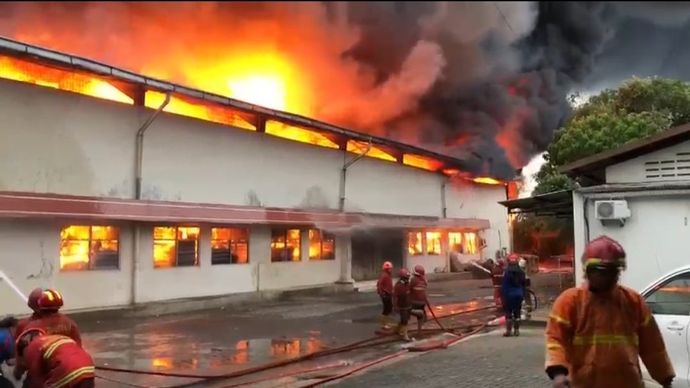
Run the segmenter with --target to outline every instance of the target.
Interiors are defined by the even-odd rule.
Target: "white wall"
[[[690,180],[690,141],[685,141],[669,147],[659,150],[616,164],[610,166],[606,168],[606,179],[607,183],[624,183],[647,182],[678,181],[685,181]],[[668,170],[652,171],[647,172],[646,169],[659,167],[672,168]],[[645,165],[646,162],[661,162],[659,161],[674,162],[649,165]],[[647,178],[647,176],[658,175],[665,174],[674,176]]]
[[[200,225],[199,254],[200,266],[188,267],[159,268],[155,269],[153,265],[153,225],[141,225],[140,244],[137,267],[137,303],[173,299],[220,295],[256,291],[256,262],[254,262],[255,252],[257,257],[261,253],[259,248],[262,244],[269,245],[259,235],[250,230],[249,264],[211,265],[211,244],[210,240],[211,226],[207,225]]]
[[[506,208],[497,202],[507,200],[504,185],[482,185],[470,184],[457,181],[452,181],[447,187],[446,197],[447,201],[447,216],[453,218],[467,218],[488,219],[491,227],[479,234],[487,241],[487,247],[481,251],[483,258],[494,258],[497,251],[504,247],[510,251],[512,247],[509,229],[508,216]]]
[[[147,199],[295,208],[338,208],[339,185],[344,156],[342,151],[318,147],[241,129],[237,129],[185,117],[164,113],[147,130],[144,141],[143,196]],[[136,131],[153,111],[56,90],[0,79],[0,113],[5,119],[0,129],[0,190],[132,198],[134,183],[134,148]],[[346,210],[405,215],[442,216],[441,185],[445,178],[438,174],[378,159],[363,158],[349,168],[347,176]],[[505,210],[495,202],[505,198],[503,186],[464,185],[447,189],[448,217],[490,218],[493,223],[501,222],[502,235],[506,233]]]
[[[115,270],[59,272],[59,238],[61,227],[72,223],[44,220],[0,220],[0,270],[7,274],[26,295],[35,287],[56,287],[65,297],[65,308],[71,310],[88,308],[98,306],[102,308],[121,305],[129,303],[132,236],[130,229],[127,225],[120,225],[120,270]],[[25,314],[29,312],[24,302],[15,296],[5,282],[0,282],[0,314]]]
[[[587,205],[590,229],[590,240],[605,234],[620,242],[627,252],[628,268],[623,274],[622,283],[639,291],[663,275],[681,266],[687,265],[690,259],[690,227],[688,221],[690,217],[690,194],[680,197],[647,197],[627,198],[632,214],[623,227],[617,225],[605,226],[595,219],[594,208],[594,200],[590,199]],[[576,224],[575,233],[576,241],[575,254],[577,259],[581,256],[585,242],[584,237],[584,229],[577,226],[583,224],[583,218],[575,213]],[[576,268],[578,279],[582,281],[582,267],[578,260]],[[612,193],[611,198],[625,198]]]

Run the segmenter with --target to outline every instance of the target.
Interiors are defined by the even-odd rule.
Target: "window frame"
[[[92,224],[84,224],[77,223],[73,224],[61,225],[60,232],[58,254],[58,268],[59,272],[71,272],[94,271],[119,271],[121,268],[121,246],[121,229],[120,225]],[[95,241],[117,241],[117,265],[114,267],[109,267],[99,268],[94,265],[95,261],[94,261],[92,249],[93,239],[93,227],[107,227],[114,228],[117,232],[117,238],[113,240],[111,239],[104,240],[100,239]],[[62,266],[62,253],[61,253],[63,241],[77,241],[81,242],[86,241],[88,249],[88,264],[87,268],[81,269],[63,269]],[[62,236],[63,231],[70,227],[88,227],[89,235],[87,240],[79,239],[63,239]]]
[[[336,238],[335,234],[329,233],[321,229],[313,228],[309,228],[307,231],[307,236],[309,243],[309,251],[311,248],[312,241],[309,235],[313,231],[319,232],[319,253],[318,258],[312,259],[311,255],[308,255],[308,261],[334,261],[336,254]],[[332,240],[333,246],[332,258],[323,258],[324,249],[323,251],[324,241],[328,240]]]
[[[298,263],[303,261],[304,249],[304,245],[303,241],[304,237],[303,229],[298,227],[282,226],[277,227],[271,227],[270,240],[269,239],[270,259],[270,263]],[[282,249],[283,253],[288,251],[288,233],[292,230],[297,230],[299,233],[299,260],[292,260],[293,256],[290,254],[290,260],[274,260],[273,252],[274,236],[274,232],[279,231],[283,231],[282,236],[284,239],[284,243],[285,245]]]
[[[671,302],[650,302],[649,298],[654,295],[665,286],[679,279],[685,279],[690,284],[690,270],[686,269],[666,277],[659,281],[642,293],[644,301],[648,306],[650,311],[653,315],[672,316],[690,316],[690,300],[687,301],[688,308],[685,314],[668,313],[658,312],[655,311],[655,306],[662,303],[673,303]]]
[[[173,225],[159,224],[152,227],[152,253],[153,269],[156,270],[172,269],[177,268],[197,268],[201,267],[200,241],[201,241],[201,227],[198,225],[182,224],[184,225]],[[172,266],[156,267],[155,252],[155,245],[156,241],[172,241],[169,239],[155,239],[155,228],[174,228],[175,232],[175,259]],[[195,265],[179,265],[179,228],[197,228],[198,232],[196,240],[196,250]]]
[[[250,264],[250,242],[251,238],[250,234],[251,232],[249,227],[243,226],[211,226],[211,265],[243,265]],[[213,239],[213,229],[238,229],[246,231],[246,262],[242,263],[238,262],[237,263],[232,261],[232,257],[233,249],[232,239],[228,240],[222,239]],[[227,241],[230,247],[230,262],[226,263],[213,263],[213,241]]]

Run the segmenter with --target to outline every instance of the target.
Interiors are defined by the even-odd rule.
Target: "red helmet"
[[[406,268],[401,268],[399,271],[399,277],[402,278],[408,278],[410,277],[410,273],[408,269]]]
[[[34,288],[28,296],[27,305],[32,311],[37,312],[39,311],[38,301],[43,292],[43,288]]]
[[[62,307],[64,303],[62,295],[58,291],[51,289],[46,289],[41,295],[38,300],[38,306],[41,311],[50,310],[58,310]]]
[[[506,260],[508,264],[519,264],[520,258],[520,256],[519,255],[515,253],[511,253],[511,254],[507,256]]]
[[[421,265],[416,265],[414,268],[414,275],[419,276],[421,277],[425,275],[425,270],[423,266]]]
[[[608,267],[616,267],[624,270],[626,266],[626,253],[622,246],[616,241],[606,236],[601,236],[591,241],[587,246],[586,246],[581,259],[584,266],[585,270],[590,266],[599,267],[603,266]]]
[[[382,266],[382,269],[385,270],[389,270],[393,269],[393,264],[389,261],[385,261]]]

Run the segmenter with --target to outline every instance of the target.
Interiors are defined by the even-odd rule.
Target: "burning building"
[[[144,76],[91,60],[0,38],[0,111],[3,118],[0,161],[0,268],[24,291],[36,286],[57,286],[66,297],[69,309],[93,309],[176,299],[318,286],[374,277],[382,261],[391,260],[398,266],[424,265],[428,272],[447,271],[450,253],[476,258],[490,257],[510,244],[506,211],[498,202],[516,194],[513,183],[469,175],[463,160],[409,145]],[[4,313],[26,312],[22,303],[0,287]]]

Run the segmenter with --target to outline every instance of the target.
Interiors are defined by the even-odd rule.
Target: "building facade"
[[[688,264],[688,252],[690,244],[686,234],[690,231],[688,220],[690,216],[690,126],[685,125],[644,140],[631,143],[618,149],[600,154],[564,167],[564,172],[574,176],[586,176],[593,180],[589,185],[573,192],[573,205],[577,283],[583,282],[582,265],[579,259],[587,242],[601,235],[607,235],[619,241],[626,250],[628,267],[622,276],[622,283],[640,291],[664,275]],[[623,200],[630,214],[620,220],[603,220],[597,213],[597,201]]]
[[[89,72],[95,64],[73,68],[49,55],[20,56],[27,46],[9,45],[5,40],[0,59],[0,137],[0,271],[26,293],[35,286],[56,287],[64,294],[69,310],[94,309],[185,298],[318,286],[374,277],[383,260],[410,267],[422,263],[428,272],[447,271],[450,252],[477,258],[494,256],[497,251],[510,246],[507,213],[497,202],[507,198],[506,184],[483,184],[448,172],[460,168],[462,163],[403,145],[350,132],[315,131],[299,121],[305,119],[263,109],[254,117],[244,111],[190,98],[191,90],[146,79],[138,84],[132,75],[118,77]],[[3,313],[23,313],[26,308],[8,287],[0,286]]]

